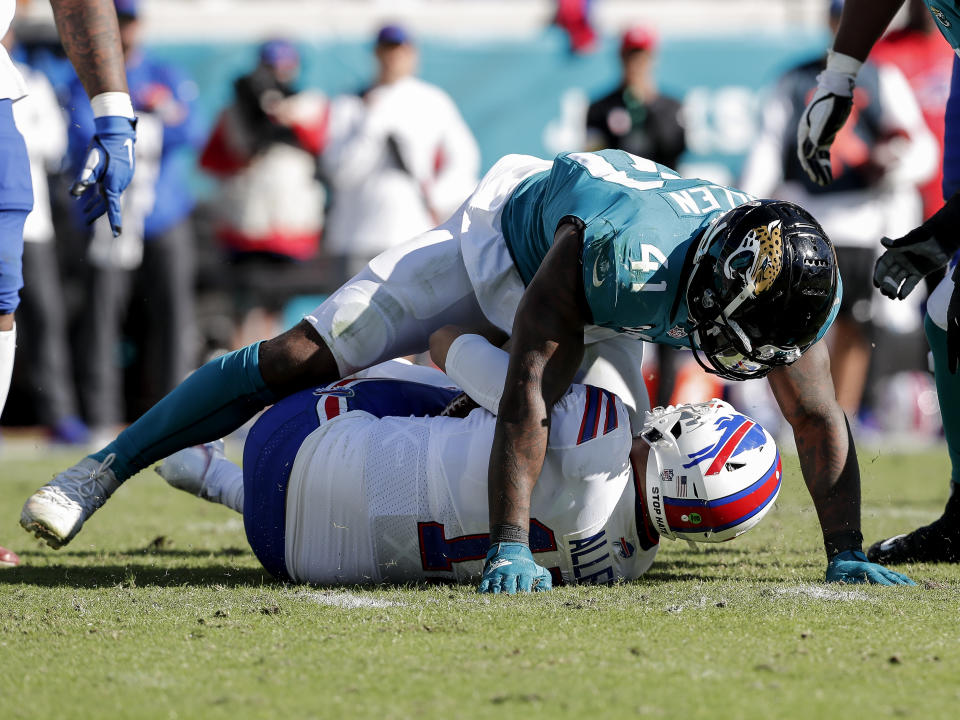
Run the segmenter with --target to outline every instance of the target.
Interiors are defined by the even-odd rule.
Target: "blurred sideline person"
[[[653,30],[644,26],[634,26],[623,34],[619,49],[622,77],[620,84],[610,93],[589,106],[586,119],[586,133],[587,149],[617,148],[675,169],[686,145],[681,103],[674,98],[660,93],[652,73],[656,61],[658,40]],[[655,404],[666,405],[673,394],[678,381],[691,373],[700,376],[695,367],[685,373],[680,370],[686,358],[670,348],[659,345],[656,349],[658,381]],[[690,383],[683,383],[684,388],[676,388],[682,392],[690,389]]]
[[[951,492],[942,516],[929,525],[876,543],[869,548],[870,557],[881,562],[960,562],[960,402],[960,375],[956,374],[960,353],[960,273],[955,268],[939,284],[928,299],[924,324],[933,359],[938,396],[951,466]],[[829,162],[830,144],[847,119],[860,66],[902,4],[902,0],[847,0],[827,64],[797,129],[800,159],[811,178],[824,186],[832,180]],[[955,59],[946,113],[943,192],[948,200],[942,209],[922,224],[898,239],[882,238],[883,252],[874,269],[874,283],[886,297],[904,299],[923,278],[947,267],[952,255],[960,248],[960,112],[960,60]],[[960,12],[954,4],[926,2],[942,34],[954,51],[960,50]]]
[[[902,72],[913,90],[925,122],[938,143],[937,171],[920,188],[923,204],[923,220],[927,219],[943,206],[943,157],[945,124],[944,111],[949,92],[952,67],[955,56],[936,30],[937,22],[922,0],[907,0],[908,14],[904,26],[886,32],[870,53],[869,59],[878,66],[893,65]]]
[[[686,146],[681,103],[674,98],[659,92],[653,76],[653,66],[656,61],[657,39],[653,31],[645,26],[636,26],[626,31],[622,36],[619,55],[622,68],[622,82],[610,93],[589,105],[586,121],[588,149],[617,148],[670,167],[675,167]]]
[[[509,357],[481,336],[448,326],[436,331],[430,341],[432,358],[447,374],[392,361],[347,380],[292,395],[270,408],[255,425],[245,443],[243,469],[224,459],[220,443],[183,450],[164,461],[157,471],[172,485],[242,513],[249,543],[264,567],[280,580],[327,584],[437,580],[480,581],[486,556],[517,550],[508,543],[489,551],[486,468]],[[639,578],[653,563],[661,537],[703,542],[726,542],[754,527],[773,505],[781,482],[781,462],[774,441],[764,429],[720,400],[647,412],[639,435],[633,438],[626,408],[613,393],[588,385],[572,385],[554,407],[543,475],[531,500],[531,540],[535,564],[517,563],[492,586],[492,592],[542,591],[562,583],[606,583]],[[458,392],[454,380],[478,406],[464,416],[441,417]],[[905,576],[875,567],[878,583],[912,584]]]
[[[89,221],[107,212],[112,229],[118,233],[121,226],[120,196],[133,174],[132,146],[136,137],[136,123],[123,71],[123,61],[115,11],[110,0],[50,0],[63,47],[77,71],[94,108],[95,128],[87,157],[73,190],[83,201],[85,214]],[[23,78],[15,68],[5,48],[0,47],[0,413],[6,401],[14,359],[15,333],[14,313],[18,305],[22,278],[23,226],[33,205],[33,191],[26,145],[14,122],[12,104],[27,93]],[[0,0],[0,35],[5,35],[16,10],[15,0]],[[11,566],[19,563],[17,556],[5,548],[0,548],[0,566]]]
[[[79,386],[85,418],[100,438],[111,434],[128,414],[136,414],[174,387],[195,366],[194,241],[190,218],[194,203],[187,179],[189,158],[178,151],[198,146],[202,135],[192,107],[197,92],[195,83],[168,63],[155,60],[141,47],[140,0],[115,0],[129,88],[138,117],[139,139],[135,150],[139,171],[124,200],[126,219],[122,233],[115,239],[104,222],[93,224],[87,253],[88,271],[85,290],[85,308],[80,325],[82,342],[78,355]],[[134,392],[124,393],[120,350],[121,330],[128,312],[136,312],[139,347],[137,366],[143,370]],[[83,100],[78,82],[71,86],[70,149],[75,166],[80,160],[76,151],[85,144],[93,129],[90,105]]]
[[[66,121],[49,80],[40,72],[20,63],[15,64],[25,82],[27,95],[13,104],[14,119],[25,141],[30,162],[34,205],[24,224],[23,273],[24,279],[19,310],[18,361],[38,421],[48,430],[51,441],[70,444],[86,444],[90,432],[79,416],[67,330],[64,295],[59,270],[48,175],[60,171],[67,145]],[[10,52],[16,40],[12,29],[4,39],[4,45]]]
[[[816,343],[832,322],[842,294],[833,247],[810,214],[792,203],[753,199],[739,190],[679,176],[673,170],[617,149],[592,153],[561,153],[552,162],[521,155],[506,155],[489,171],[473,194],[445,224],[379,256],[287,333],[208,362],[107,446],[60,473],[25,502],[20,524],[58,548],[69,542],[119,485],[144,467],[180,449],[225,436],[264,407],[296,391],[328,383],[389,359],[427,349],[429,335],[444,324],[491,324],[512,335],[510,366],[497,423],[488,477],[491,543],[525,543],[529,538],[529,504],[548,444],[547,414],[573,381],[594,385],[618,394],[639,430],[647,402],[641,367],[644,340],[690,348],[705,369],[735,380],[767,376],[782,411],[793,427],[803,473],[822,527],[829,571],[834,574],[839,556],[852,552],[860,570],[841,573],[855,583],[869,574],[859,529],[859,468],[847,425],[834,396],[826,350]],[[484,570],[489,587],[505,565],[494,555]],[[528,549],[518,560],[534,563]]]
[[[476,186],[480,159],[478,145],[452,99],[444,91],[415,77],[419,55],[410,32],[399,25],[386,25],[378,32],[374,50],[378,70],[374,85],[355,96],[335,97],[331,109],[328,144],[321,157],[322,171],[332,196],[325,231],[325,252],[338,261],[337,284],[359,272],[371,258],[426,231],[447,219]]]
[[[922,221],[922,208],[917,186],[937,171],[938,145],[927,127],[910,86],[895,66],[878,67],[869,61],[861,68],[857,92],[853,96],[853,116],[833,142],[831,155],[833,182],[825,188],[812,181],[802,169],[797,154],[796,128],[825,59],[820,57],[792,68],[783,75],[764,102],[761,131],[746,160],[741,185],[747,191],[762,197],[779,197],[806,207],[820,222],[836,247],[839,266],[844,279],[844,295],[836,322],[828,338],[832,372],[838,400],[848,418],[857,419],[869,370],[873,332],[873,297],[872,268],[877,256],[876,241],[879,236],[904,232]],[[842,0],[832,0],[829,10],[830,29],[835,32],[843,4]]]
[[[273,336],[282,330],[279,314],[293,291],[283,278],[298,263],[315,258],[319,249],[326,195],[318,176],[317,158],[326,144],[329,106],[323,93],[297,90],[295,84],[300,68],[299,50],[288,40],[274,39],[261,45],[257,67],[235,81],[233,102],[221,112],[200,159],[200,166],[221,180],[216,202],[216,233],[219,243],[228,253],[237,324],[233,347],[240,347],[261,338]]]

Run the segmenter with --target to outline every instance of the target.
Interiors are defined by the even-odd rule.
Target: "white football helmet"
[[[663,537],[701,542],[723,542],[742,534],[757,524],[773,505],[781,484],[781,459],[774,440],[764,428],[723,401],[714,399],[708,402],[658,408],[647,413],[641,437],[651,446],[646,472],[646,505],[654,527]]]

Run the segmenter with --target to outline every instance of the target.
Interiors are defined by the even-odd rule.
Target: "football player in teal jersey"
[[[431,332],[444,325],[491,325],[512,336],[511,355],[489,467],[491,546],[482,588],[529,591],[501,586],[505,578],[532,575],[515,567],[535,563],[527,546],[530,496],[544,460],[551,408],[574,379],[616,392],[635,415],[647,406],[640,366],[643,339],[690,347],[707,370],[735,379],[770,376],[775,395],[795,431],[804,474],[824,530],[829,580],[873,581],[879,576],[860,551],[858,468],[845,419],[835,400],[825,351],[815,344],[835,316],[841,290],[833,247],[810,215],[791,203],[755,200],[733,189],[700,180],[682,179],[670,169],[620,151],[563,153],[552,162],[526,156],[509,155],[495,164],[461,208],[445,224],[379,256],[290,331],[209,362],[103,449],[56,476],[25,503],[20,524],[57,547],[68,542],[125,478],[178,449],[223,437],[267,404],[301,389],[340,378],[387,359],[425,350]]]
[[[960,374],[956,373],[960,357],[960,269],[955,265],[928,298],[924,328],[933,356],[935,376],[948,451],[952,467],[950,493],[943,515],[927,526],[874,543],[867,552],[871,560],[886,563],[919,562],[960,562],[960,417]],[[824,71],[818,78],[818,86],[797,128],[800,161],[814,181],[826,186],[831,180],[830,145],[849,115],[857,74],[861,65],[902,4],[904,0],[846,0],[834,43]],[[885,251],[875,266],[874,283],[887,298],[905,298],[925,276],[944,269],[960,246],[960,121],[960,61],[955,60],[946,115],[943,192],[947,201],[941,210],[900,239],[882,238]],[[956,2],[924,0],[946,42],[960,55],[960,12]]]

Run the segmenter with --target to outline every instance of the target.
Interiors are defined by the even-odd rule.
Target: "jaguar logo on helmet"
[[[723,271],[728,279],[733,280],[739,275],[753,296],[758,296],[770,288],[779,275],[783,265],[782,222],[778,219],[768,224],[755,227],[745,234],[739,249],[732,253],[724,262]]]
[[[933,6],[929,6],[930,11],[942,25],[946,28],[951,28],[951,22],[947,18],[945,14],[942,10],[938,8]]]

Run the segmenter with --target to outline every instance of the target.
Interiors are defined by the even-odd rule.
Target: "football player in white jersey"
[[[638,437],[631,434],[626,406],[612,392],[588,385],[573,385],[553,409],[544,469],[532,496],[529,548],[535,561],[526,561],[518,543],[501,542],[490,547],[487,501],[487,466],[509,357],[482,337],[446,327],[433,334],[430,347],[435,360],[448,374],[391,361],[351,378],[287,397],[261,416],[245,441],[243,470],[224,458],[220,443],[182,450],[164,461],[158,471],[170,484],[243,513],[249,544],[265,568],[281,580],[327,584],[436,579],[480,582],[480,592],[545,591],[558,582],[601,583],[640,577],[653,563],[661,536],[708,542],[727,541],[753,527],[771,508],[781,484],[781,460],[774,441],[764,429],[720,400],[649,411]],[[463,417],[440,416],[442,410],[461,405],[454,381],[479,405]],[[880,569],[888,583],[910,583],[898,573]],[[490,574],[491,557],[496,556],[500,572]]]
[[[97,134],[92,139],[85,166],[71,192],[84,202],[84,215],[89,222],[106,212],[115,233],[119,232],[121,221],[119,198],[133,174],[133,147],[136,123],[126,82],[116,14],[112,0],[50,0],[60,39],[90,98],[96,117]],[[14,313],[19,303],[19,291],[22,286],[23,225],[33,205],[32,184],[26,146],[14,123],[12,104],[27,94],[24,81],[4,48],[0,45],[0,413],[5,403],[12,372],[15,343]],[[0,38],[6,34],[16,9],[16,0],[0,0]],[[12,553],[0,547],[0,567],[18,564],[18,558]]]

